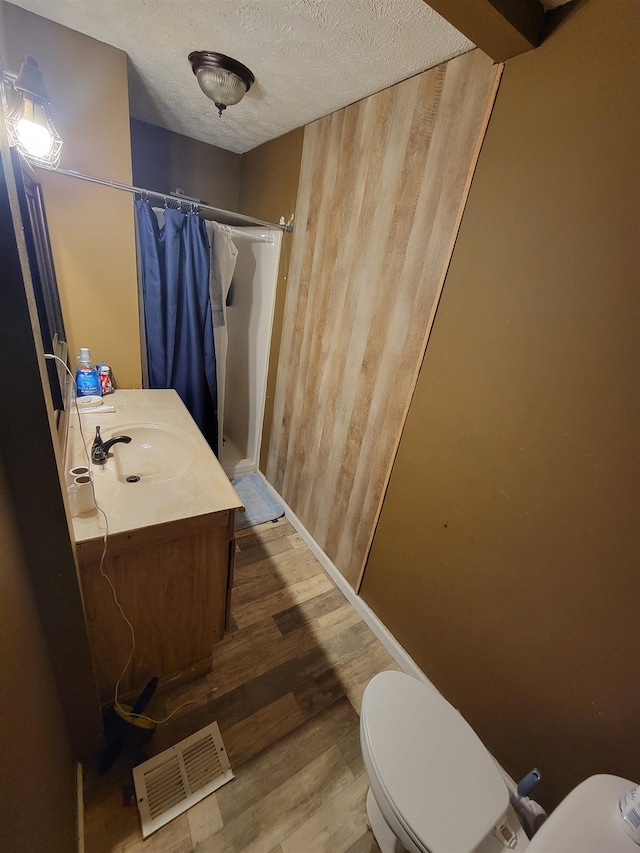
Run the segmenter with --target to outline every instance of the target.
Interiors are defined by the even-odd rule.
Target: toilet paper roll
[[[92,476],[90,473],[75,477],[73,482],[67,489],[72,515],[76,516],[83,513],[91,512],[96,510],[93,488]]]
[[[88,476],[93,479],[92,471],[86,466],[77,466],[72,468],[68,472],[68,483],[69,485],[73,483],[77,477],[84,476]]]

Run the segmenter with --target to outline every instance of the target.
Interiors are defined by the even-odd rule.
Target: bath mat
[[[266,522],[276,520],[284,515],[284,507],[272,496],[260,475],[252,472],[232,480],[232,484],[243,503],[246,512],[236,511],[235,522],[235,529],[239,530]]]

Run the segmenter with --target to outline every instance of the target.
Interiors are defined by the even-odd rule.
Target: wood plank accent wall
[[[356,586],[366,558],[457,231],[473,171],[502,70],[477,49],[315,122],[305,129],[301,174],[267,472],[269,479],[352,586]]]

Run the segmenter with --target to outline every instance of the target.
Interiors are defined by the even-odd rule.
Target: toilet
[[[370,785],[367,797],[367,812],[371,828],[382,853],[502,853],[506,850],[551,853],[640,853],[640,847],[627,835],[616,812],[619,799],[635,785],[629,780],[607,775],[590,777],[570,793],[529,841],[510,803],[509,790],[500,769],[469,724],[432,686],[402,672],[390,671],[378,674],[368,683],[362,699],[360,730],[361,749]]]

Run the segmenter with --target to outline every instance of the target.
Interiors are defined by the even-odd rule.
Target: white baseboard
[[[285,515],[316,557],[329,577],[340,590],[403,671],[423,681],[436,691],[437,689],[412,658],[378,617],[348,583],[293,511],[271,484],[267,481],[262,472],[257,471],[270,492],[285,507]],[[513,793],[516,789],[516,783],[494,758],[507,786]]]
[[[77,849],[78,853],[85,853],[84,832],[84,808],[83,785],[83,766],[80,762],[76,762],[76,784],[77,806],[77,814],[76,818],[77,826]]]
[[[360,615],[364,621],[404,672],[420,679],[436,689],[421,669],[377,616],[353,589],[292,510],[264,476],[261,471],[257,472],[271,493],[285,508],[285,515],[316,557],[329,577]]]

